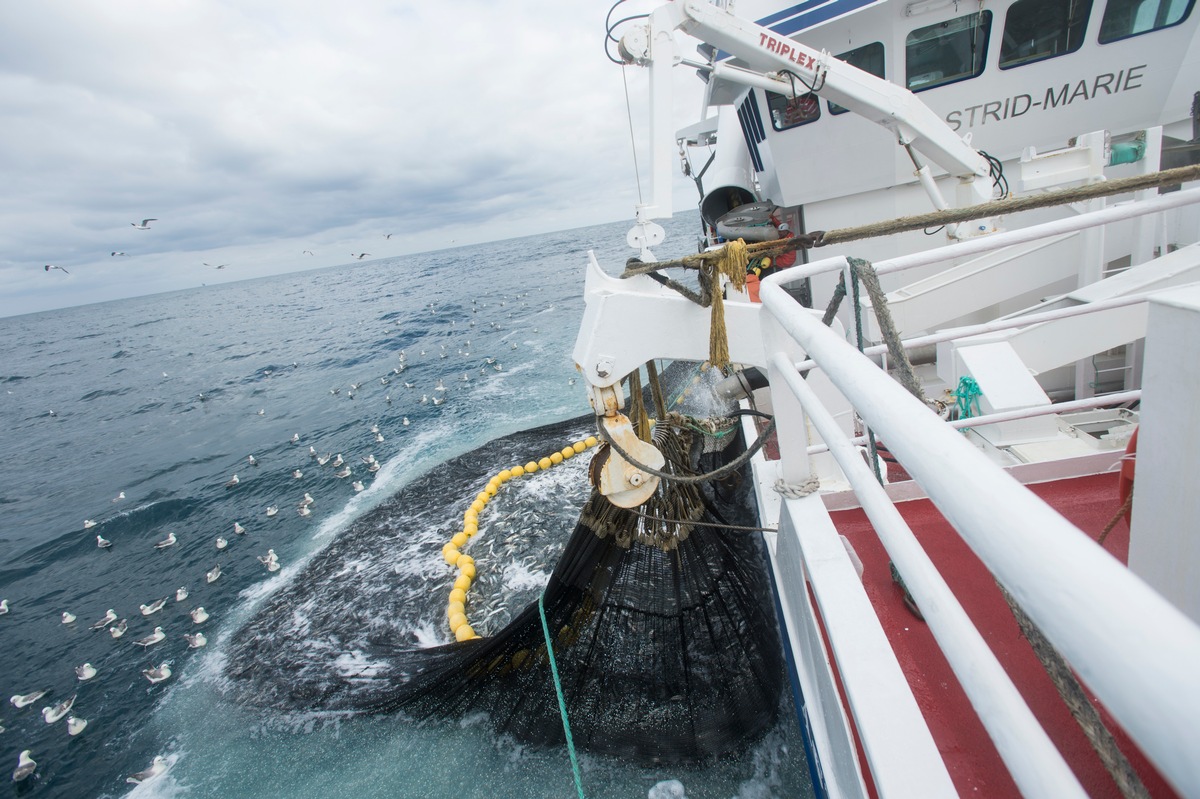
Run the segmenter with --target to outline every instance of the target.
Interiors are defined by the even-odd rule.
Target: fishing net
[[[749,483],[736,470],[724,478],[692,484],[664,480],[650,502],[634,510],[618,509],[594,491],[587,501],[538,602],[530,603],[499,631],[477,639],[425,648],[389,642],[379,633],[357,642],[314,634],[313,629],[341,630],[354,625],[314,615],[335,612],[329,603],[304,602],[303,642],[281,634],[275,620],[297,617],[295,602],[282,595],[234,637],[230,674],[250,681],[257,699],[286,699],[313,707],[401,713],[416,719],[460,718],[484,712],[497,732],[534,745],[562,745],[565,738],[542,618],[543,609],[575,747],[650,764],[702,760],[740,749],[773,726],[783,684],[784,668],[764,548],[760,534],[722,526],[755,524]],[[692,425],[658,423],[653,440],[668,460],[664,469],[677,475],[714,471],[743,449],[735,428],[717,439]],[[350,686],[330,668],[315,669],[310,661],[353,649],[368,651],[370,662],[386,664]],[[289,672],[268,676],[260,665],[281,647],[289,650]],[[474,620],[479,609],[468,603],[466,614]],[[346,586],[338,591],[349,599],[355,591]]]

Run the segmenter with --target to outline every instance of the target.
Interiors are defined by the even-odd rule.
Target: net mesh
[[[749,491],[736,472],[730,480],[693,487],[665,480],[647,512],[667,523],[613,507],[603,496],[593,493],[544,591],[544,607],[575,745],[580,749],[654,763],[698,760],[721,755],[751,741],[773,725],[785,674],[761,536],[715,525],[751,523]],[[484,711],[498,731],[530,744],[557,745],[565,741],[538,607],[535,601],[496,635],[428,649],[395,651],[391,656],[407,679],[367,709],[380,712],[401,710],[418,717],[451,717]],[[724,460],[721,453],[700,454],[687,433],[661,427],[655,441],[668,457],[669,468],[682,472],[712,470]]]

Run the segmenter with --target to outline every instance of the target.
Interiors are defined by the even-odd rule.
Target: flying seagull
[[[308,250],[304,250],[303,249],[302,254],[306,254],[312,256],[313,254],[313,252]]]
[[[127,256],[127,253],[126,253],[122,251],[112,251],[110,255],[113,256]]]
[[[205,266],[209,266],[216,269],[224,269],[228,264],[228,263],[217,265],[212,265],[205,262],[204,263]]]
[[[61,271],[65,274],[69,274],[69,272],[62,267],[49,264],[44,265],[44,271],[48,272],[53,269],[57,269]]]
[[[148,219],[143,219],[141,223],[131,223],[131,225],[138,229],[143,230],[150,229],[149,223],[153,221],[159,221],[154,218],[146,218]]]
[[[363,258],[372,255],[369,253],[364,253],[366,252],[357,254],[351,253],[351,256],[356,258],[360,260]]]

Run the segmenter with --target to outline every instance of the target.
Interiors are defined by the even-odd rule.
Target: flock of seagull
[[[150,222],[158,222],[158,218],[146,218],[138,222],[130,222],[131,226],[138,230],[151,230]],[[52,264],[44,264],[44,271],[58,270],[69,276],[70,272],[63,267]],[[224,269],[230,265],[229,263],[211,264],[204,262],[204,266],[219,270]],[[371,253],[364,252],[360,253],[351,253],[350,256],[358,260],[371,256]],[[128,257],[128,253],[121,251],[112,251],[109,257]],[[314,256],[313,252],[307,249],[302,251],[302,255]],[[383,234],[384,239],[390,239],[393,233]]]
[[[88,720],[72,713],[78,693],[56,704],[43,707],[41,713],[46,724],[55,724],[65,717],[68,736],[77,736],[87,728]],[[354,470],[342,453],[320,453],[310,444],[307,455],[320,468],[330,468],[335,478],[344,479],[354,476]],[[93,632],[106,631],[115,640],[123,637],[129,629],[129,621],[110,608],[88,628]],[[397,353],[398,364],[377,380],[385,388],[395,379],[410,391],[417,388],[416,382],[400,378],[410,366],[406,350]],[[20,782],[32,776],[38,767],[29,749],[22,751],[12,776],[13,782]],[[170,662],[165,661],[140,671],[152,686],[169,680],[173,674]],[[438,378],[432,390],[422,394],[419,404],[442,405],[448,393],[444,378]],[[128,776],[128,782],[139,783],[166,771],[167,761],[159,755],[147,770]],[[150,634],[133,640],[133,644],[147,650],[168,639],[164,626],[155,626]],[[12,696],[10,702],[14,708],[21,709],[36,703],[47,694],[47,689]],[[148,618],[163,611],[172,597],[167,596],[139,605],[140,616]],[[255,557],[269,574],[280,571],[280,561],[273,548]],[[77,680],[82,683],[96,678],[99,670],[89,661],[74,668]],[[181,540],[173,530],[151,545],[161,553],[178,546]],[[490,370],[503,371],[503,365],[493,356],[474,359],[482,376]],[[208,642],[203,630],[183,634],[189,650],[203,648]],[[316,501],[306,490],[295,511],[302,517],[309,517]],[[358,457],[370,477],[379,471],[381,464],[372,453]],[[188,613],[194,626],[203,624],[211,617],[203,606],[195,606]],[[223,484],[226,491],[236,491],[245,480],[235,473]],[[205,573],[205,584],[215,583],[222,575],[220,563]],[[377,444],[386,441],[377,423],[368,428],[372,441]],[[173,597],[175,603],[185,602],[190,594],[185,586],[176,590]],[[346,396],[352,398],[369,383],[350,383]],[[96,534],[96,546],[101,549],[110,549],[114,542]],[[220,552],[229,546],[229,538],[217,535],[214,546]],[[77,616],[65,610],[60,618],[64,625],[76,624]],[[460,356],[472,359],[470,340],[457,349]],[[244,536],[248,530],[238,521],[233,521],[233,536]],[[276,517],[280,506],[271,503],[265,510],[266,517]],[[246,460],[248,468],[259,467],[260,459],[251,453]],[[300,481],[305,475],[304,469],[290,469],[290,478]],[[9,613],[9,599],[0,599],[0,616]],[[355,493],[365,490],[362,480],[356,479],[350,483]],[[440,360],[449,358],[449,347],[443,344],[437,354]],[[82,526],[85,531],[97,526],[95,519],[85,519]],[[288,440],[291,445],[301,445],[301,436],[297,432]],[[125,499],[125,492],[121,491],[111,501],[117,503]],[[332,395],[341,394],[341,386],[330,389]],[[392,398],[389,388],[384,398],[390,406]],[[411,423],[405,415],[400,423],[406,428]],[[471,379],[468,371],[459,380],[465,383]],[[429,352],[422,348],[419,356],[428,356]],[[430,310],[436,313],[435,305],[429,304]],[[156,220],[146,219],[143,225]],[[257,412],[264,416],[265,408]]]

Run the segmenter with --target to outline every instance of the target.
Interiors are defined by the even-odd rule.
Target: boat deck
[[[961,796],[1019,796],[1016,787],[927,626],[906,605],[902,590],[892,579],[887,555],[861,508],[832,512],[835,525],[850,541],[864,565],[864,585]],[[1021,631],[989,573],[928,499],[919,499],[896,505],[1057,746],[1090,796],[1118,798],[1122,795],[1068,710]],[[1119,508],[1117,474],[1112,473],[1032,485],[1031,489],[1084,531],[1097,538]],[[1102,709],[1104,720],[1153,797],[1177,796],[1126,735]],[[1103,542],[1106,550],[1125,563],[1129,544],[1129,526],[1122,518]]]

